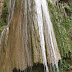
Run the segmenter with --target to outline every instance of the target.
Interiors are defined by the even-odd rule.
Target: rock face
[[[16,67],[18,69],[22,70],[26,69],[26,68],[34,65],[34,63],[40,63],[44,64],[44,66],[46,70],[46,72],[48,72],[52,69],[47,67],[50,66],[52,63],[53,68],[55,64],[58,72],[58,61],[61,60],[61,59],[57,45],[57,44],[54,33],[52,23],[50,19],[48,8],[47,5],[48,7],[46,0],[41,0],[43,1],[39,0],[9,0],[9,6],[8,13],[9,11],[8,21],[8,25],[6,29],[4,30],[9,30],[4,33],[7,33],[6,38],[7,39],[3,39],[7,41],[7,42],[4,56],[2,52],[2,54],[0,57],[1,58],[0,61],[0,71],[8,72],[12,72],[12,70]],[[1,49],[2,51],[2,46]],[[0,40],[2,40],[1,38]]]

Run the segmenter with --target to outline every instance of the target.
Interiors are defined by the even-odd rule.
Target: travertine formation
[[[40,63],[44,64],[44,65],[46,72],[50,72],[48,71],[50,70],[48,66],[51,64],[52,64],[52,66],[56,65],[57,69],[58,72],[58,61],[61,60],[61,59],[57,45],[57,44],[54,33],[52,23],[50,19],[48,8],[47,5],[48,7],[46,0],[9,0],[9,4],[8,13],[9,13],[8,20],[8,25],[5,29],[4,34],[6,33],[6,38],[3,40],[6,40],[7,44],[6,45],[5,52],[4,56],[2,52],[2,57],[0,53],[0,69],[1,71],[4,70],[4,72],[12,72],[13,68],[15,68],[23,70],[30,66],[33,66],[34,63]],[[0,47],[1,49],[2,51],[2,47]],[[2,39],[1,37],[0,42]]]

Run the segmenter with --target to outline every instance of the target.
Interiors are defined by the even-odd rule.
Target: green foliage
[[[7,25],[7,19],[8,11],[7,6],[7,2],[5,2],[3,10],[1,22],[1,26],[6,25]],[[6,1],[7,1],[8,0],[6,0]]]
[[[0,35],[1,35],[3,28],[4,27],[0,27]]]
[[[68,67],[69,65],[70,64],[66,61],[67,60],[66,55],[67,52],[67,55],[70,49],[72,53],[72,46],[71,42],[72,44],[71,35],[72,34],[71,31],[72,27],[70,18],[68,17],[70,16],[65,16],[64,13],[63,14],[58,6],[53,6],[49,1],[48,3],[49,12],[50,14],[52,23],[53,23],[54,30],[57,42],[59,50],[63,60],[63,67],[65,71]],[[66,59],[65,61],[64,58]]]
[[[2,32],[2,31],[1,29],[0,32],[0,36]]]
[[[1,20],[1,26],[4,26],[5,24],[4,20],[2,18]]]
[[[8,4],[9,0],[5,0],[6,6],[8,6]]]
[[[16,0],[16,8],[19,8],[19,0]]]
[[[67,5],[66,4],[65,9],[66,9],[70,12],[72,12],[72,9]]]
[[[6,43],[4,43],[3,49],[3,53],[5,53]]]
[[[63,68],[63,71],[65,72],[69,67],[70,66],[66,60],[63,60],[62,64]]]
[[[62,24],[66,29],[67,31],[70,27],[70,18],[68,17],[65,19],[63,19],[63,24]]]
[[[4,6],[1,18],[0,31],[0,36],[3,28],[3,26],[7,25],[7,21],[8,11],[8,0],[6,0]]]

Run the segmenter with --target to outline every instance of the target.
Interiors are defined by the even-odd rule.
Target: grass
[[[64,69],[64,72],[69,67],[69,63],[65,60],[66,58],[69,58],[69,49],[71,52],[72,53],[72,44],[71,43],[72,43],[72,40],[71,40],[71,34],[72,34],[72,25],[71,25],[71,21],[70,19],[69,16],[64,16],[64,14],[60,11],[60,8],[56,6],[53,6],[50,2],[48,2],[48,8],[49,8],[49,12],[51,17],[51,20],[53,24],[53,27],[54,27],[54,32],[55,32],[56,40],[57,40],[58,48],[59,48],[59,50],[62,57],[62,61],[63,61],[63,69]],[[67,54],[67,57],[66,57],[66,54]],[[65,58],[65,59],[64,59]]]

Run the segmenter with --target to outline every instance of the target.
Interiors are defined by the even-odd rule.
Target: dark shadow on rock
[[[41,64],[37,63],[39,64],[34,64],[34,66],[33,67],[29,67],[24,70],[22,70],[15,68],[11,71],[14,72],[44,72],[44,68],[43,64]]]

